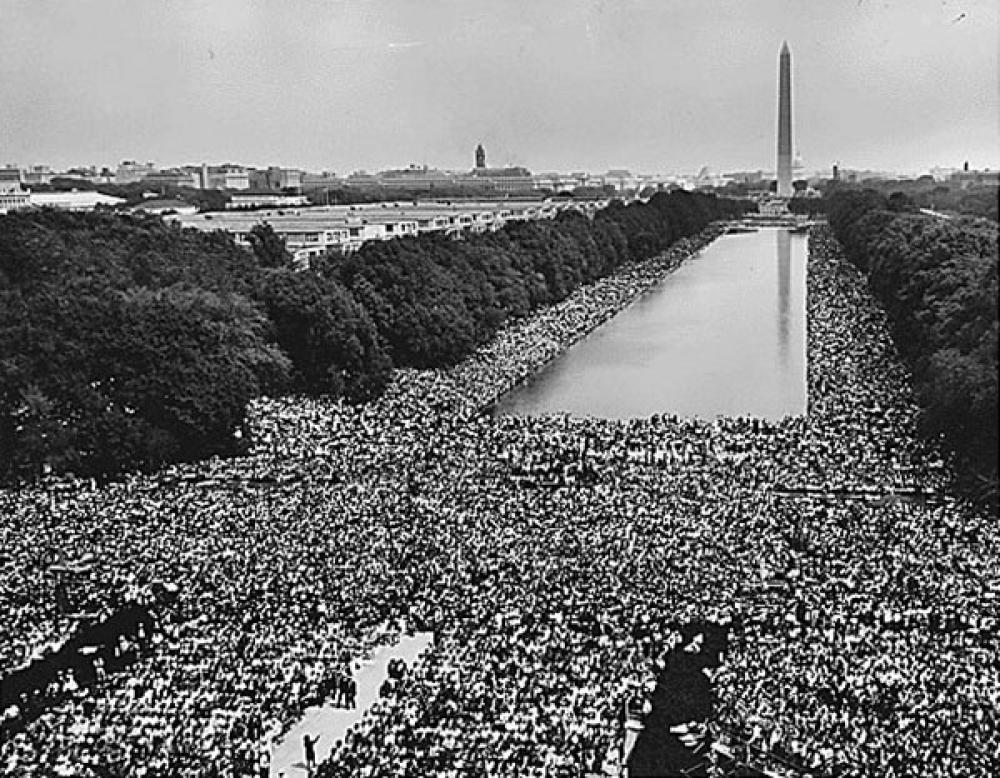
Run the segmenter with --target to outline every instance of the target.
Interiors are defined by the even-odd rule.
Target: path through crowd
[[[308,708],[301,720],[292,727],[272,752],[270,770],[271,777],[302,778],[308,775],[304,757],[303,735],[319,739],[315,747],[316,760],[319,764],[328,757],[333,747],[379,698],[379,689],[388,676],[388,663],[399,657],[410,667],[432,642],[432,633],[421,632],[410,636],[403,636],[396,644],[379,647],[368,660],[363,661],[355,677],[357,684],[357,706],[349,709],[326,705]]]

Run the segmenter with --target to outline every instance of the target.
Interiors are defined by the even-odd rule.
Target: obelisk
[[[783,42],[779,57],[779,97],[778,120],[777,163],[777,196],[784,198],[789,198],[793,195],[792,178],[792,150],[790,54],[787,42]]]

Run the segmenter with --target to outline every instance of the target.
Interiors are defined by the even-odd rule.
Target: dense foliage
[[[256,234],[253,253],[237,246],[228,235],[182,230],[155,217],[122,216],[110,213],[78,214],[47,210],[11,214],[0,219],[0,480],[34,477],[42,467],[100,476],[233,450],[249,400],[264,393],[290,389],[366,398],[382,388],[389,372],[374,329],[341,286],[312,278],[324,292],[318,300],[294,292],[311,280],[290,270],[282,243],[267,229]],[[324,350],[320,357],[309,351],[311,344]]]
[[[914,211],[922,208],[953,215],[964,215],[985,218],[997,221],[1000,202],[1000,189],[996,185],[978,184],[963,186],[959,183],[935,181],[930,175],[914,179],[872,179],[864,183],[865,189],[882,196],[890,209]],[[839,192],[850,192],[859,191],[856,186],[832,180],[824,184],[824,198],[795,198],[788,203],[791,212],[812,215],[824,213],[833,196]]]
[[[998,189],[996,185],[972,183],[968,184],[952,181],[936,181],[929,174],[912,180],[895,180],[891,179],[866,181],[863,185],[889,198],[903,199],[916,208],[926,208],[941,212],[955,213],[992,219],[996,221],[998,217]]]
[[[395,365],[433,367],[454,363],[488,340],[504,322],[556,301],[627,262],[647,258],[716,219],[739,215],[744,205],[708,195],[659,194],[647,203],[615,204],[590,220],[574,212],[550,221],[513,224],[500,231],[455,240],[436,234],[369,244],[349,257],[329,257],[311,271],[295,272],[282,242],[268,226],[254,229],[249,252],[224,234],[183,230],[156,217],[40,210],[0,216],[0,480],[33,479],[43,468],[102,476],[230,451],[235,447],[249,400],[265,392],[288,391],[333,395],[358,403],[380,395]]]
[[[294,387],[308,393],[344,396],[355,403],[377,397],[387,383],[392,366],[368,314],[341,284],[313,273],[293,273],[284,269],[266,273],[259,296],[273,325],[278,343],[291,360],[293,366],[292,381]]]
[[[341,281],[367,311],[387,345],[393,363],[424,368],[457,362],[489,337],[509,318],[522,316],[536,308],[562,300],[580,285],[600,278],[625,263],[654,256],[680,238],[694,234],[714,220],[741,215],[748,204],[707,195],[676,192],[657,194],[648,201],[625,205],[617,201],[590,220],[577,212],[563,212],[555,220],[514,223],[499,231],[454,241],[436,233],[387,242],[370,242],[354,254],[328,262],[322,269],[323,276]]]
[[[924,411],[923,428],[927,435],[940,436],[958,456],[963,472],[972,478],[977,494],[996,500],[998,428],[998,312],[998,249],[996,224],[984,220],[935,218],[906,210],[906,200],[887,198],[875,191],[841,190],[828,199],[829,222],[850,259],[867,274],[871,289],[884,306],[892,322],[896,346],[913,371],[916,393]]]
[[[42,211],[5,216],[0,225],[0,474],[7,478],[31,477],[44,463],[56,470],[102,475],[133,467],[154,467],[164,462],[205,456],[226,447],[242,420],[247,401],[286,379],[289,360],[271,342],[268,320],[250,299],[257,270],[254,258],[222,235],[201,235],[172,228],[157,219]]]

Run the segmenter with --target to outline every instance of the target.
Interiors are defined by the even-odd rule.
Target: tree
[[[249,240],[253,252],[261,266],[265,268],[276,268],[287,267],[291,265],[292,259],[286,248],[284,239],[279,236],[269,224],[264,223],[255,225],[250,231]]]
[[[339,282],[309,272],[297,273],[287,270],[275,270],[266,277],[261,295],[276,332],[278,342],[292,360],[294,388],[313,394],[326,394],[356,402],[366,401],[379,395],[390,377],[391,363],[368,314]]]
[[[898,212],[915,212],[917,208],[913,200],[905,192],[896,191],[891,194],[888,199],[887,204],[890,210]]]
[[[285,386],[290,368],[288,357],[266,339],[268,324],[266,317],[251,301],[239,296],[223,297],[211,292],[177,286],[161,290],[134,289],[122,294],[122,319],[116,343],[105,346],[116,356],[117,372],[107,379],[116,386],[112,398],[175,438],[182,459],[200,458],[231,441],[234,432],[243,422],[246,406],[252,398]]]
[[[250,297],[260,270],[252,256],[225,235],[183,230],[153,217],[37,211],[0,216],[0,479],[34,478],[44,463],[59,471],[103,475],[231,450],[249,399],[286,383],[289,360],[268,339],[271,325]]]

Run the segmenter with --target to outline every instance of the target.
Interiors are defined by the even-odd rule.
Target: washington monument
[[[793,195],[792,178],[792,149],[790,53],[787,42],[783,42],[779,57],[779,97],[778,120],[777,163],[777,196],[784,198],[789,198]]]

